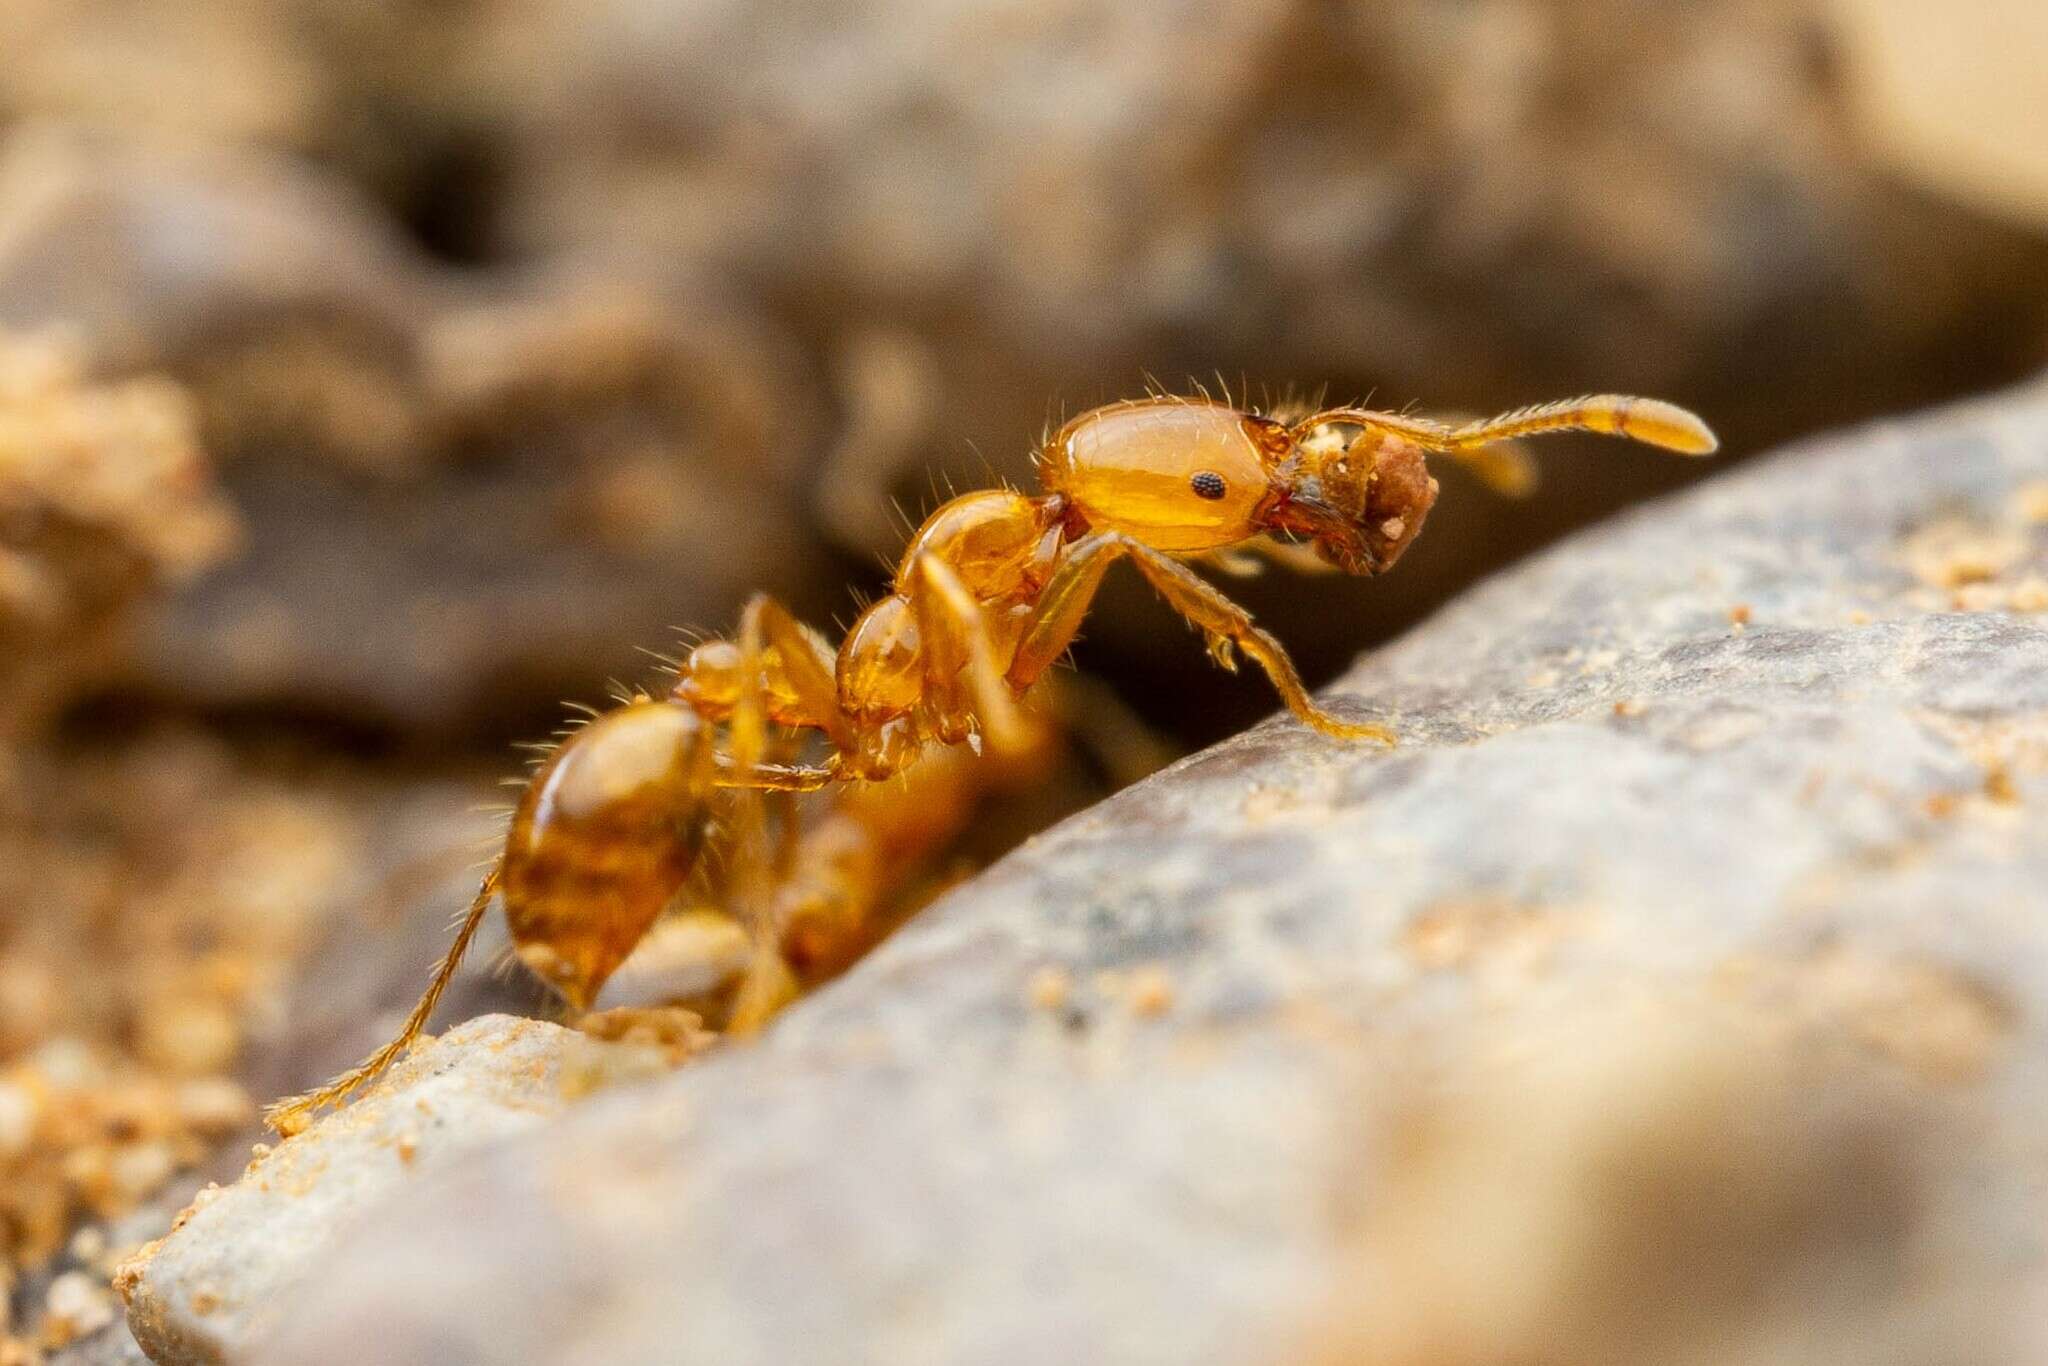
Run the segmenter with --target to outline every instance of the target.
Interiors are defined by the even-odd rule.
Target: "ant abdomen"
[[[667,701],[640,701],[598,716],[563,742],[528,786],[513,818],[500,871],[500,888],[511,936],[521,961],[579,1010],[588,1008],[597,992],[689,879],[695,867],[714,789],[710,725],[690,708]]]

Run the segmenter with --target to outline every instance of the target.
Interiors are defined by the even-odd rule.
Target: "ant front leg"
[[[1099,532],[1078,542],[1062,560],[1040,598],[1038,608],[1013,659],[1008,679],[1020,690],[1033,682],[1069,648],[1105,573],[1117,559],[1128,557],[1175,610],[1206,634],[1212,656],[1226,668],[1234,667],[1231,650],[1240,650],[1259,664],[1291,712],[1305,724],[1331,738],[1395,743],[1392,732],[1379,725],[1346,721],[1315,704],[1280,641],[1256,625],[1248,612],[1181,563],[1120,532]]]
[[[1228,649],[1233,646],[1259,663],[1292,713],[1310,727],[1335,739],[1370,740],[1391,746],[1396,741],[1393,733],[1381,725],[1345,721],[1315,704],[1280,641],[1256,625],[1248,612],[1186,566],[1146,546],[1137,545],[1129,552],[1138,569],[1171,606],[1208,635],[1212,654],[1229,667]]]

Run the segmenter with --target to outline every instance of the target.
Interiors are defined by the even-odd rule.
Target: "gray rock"
[[[424,264],[361,195],[283,156],[257,149],[222,149],[32,120],[10,126],[0,144],[0,324],[23,331],[62,327],[105,369],[126,370],[177,364],[250,335],[318,322],[366,356],[394,354],[417,328],[413,317],[443,293]]]
[[[1595,531],[1487,584],[1341,680],[1337,705],[1396,725],[1395,752],[1330,745],[1282,718],[1190,759],[1035,840],[931,909],[834,986],[792,1010],[761,1044],[612,1095],[420,1181],[356,1221],[247,1360],[357,1362],[372,1328],[382,1362],[841,1361],[1991,1361],[2040,1357],[2008,1310],[2048,1291],[2042,1229],[2048,1090],[2048,618],[2030,614],[2048,555],[2038,484],[2048,480],[2048,394],[2038,390],[1797,450]]]
[[[290,1302],[283,1293],[320,1264],[332,1241],[378,1207],[378,1200],[410,1190],[428,1172],[482,1143],[536,1127],[566,1103],[558,1072],[564,1043],[575,1035],[545,1022],[494,1015],[473,1020],[416,1049],[360,1101],[256,1158],[235,1185],[203,1189],[166,1237],[144,1247],[115,1277],[136,1342],[157,1362],[211,1362],[228,1358]]]
[[[778,592],[809,609],[822,597],[821,546],[800,524],[796,478],[816,442],[817,404],[796,388],[804,365],[780,330],[677,270],[612,259],[600,271],[571,262],[480,279],[427,260],[356,188],[273,151],[159,145],[147,138],[34,122],[0,132],[0,328],[64,333],[100,371],[165,371],[195,391],[206,445],[246,534],[238,554],[148,619],[124,682],[142,692],[201,706],[303,709],[373,728],[458,733],[480,726],[519,730],[611,676],[637,679],[682,623],[723,623],[754,588]]]

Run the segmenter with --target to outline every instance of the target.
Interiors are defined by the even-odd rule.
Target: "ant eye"
[[[1221,475],[1213,471],[1203,470],[1195,473],[1190,479],[1191,490],[1199,497],[1211,501],[1223,499],[1227,491],[1226,483]]]

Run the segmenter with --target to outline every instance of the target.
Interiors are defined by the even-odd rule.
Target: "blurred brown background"
[[[29,1266],[80,1211],[123,1208],[236,1120],[196,1101],[141,1137],[113,1096],[240,1075],[243,1041],[287,1031],[294,965],[399,873],[426,887],[507,742],[552,730],[561,704],[645,675],[678,626],[724,627],[749,589],[772,589],[818,623],[843,615],[938,489],[1028,474],[1027,453],[1047,422],[1159,380],[1475,414],[1595,389],[1644,391],[1698,408],[1739,458],[1800,434],[2015,380],[2048,358],[2048,20],[2031,1],[1777,0],[1237,0],[800,3],[730,0],[8,0],[0,10],[0,716],[9,757],[0,843],[0,1066],[49,1068],[50,1040],[89,1040],[91,1116],[0,1212],[0,1251]],[[1452,471],[1431,532],[1386,582],[1258,580],[1240,590],[1319,680],[1486,570],[1701,471],[1636,450],[1562,440],[1533,501],[1503,504]],[[1079,659],[1179,746],[1211,741],[1274,709],[1262,685],[1222,675],[1135,581],[1109,592]]]
[[[102,373],[163,372],[190,386],[245,544],[156,621],[124,684],[178,707],[277,708],[405,739],[527,736],[686,625],[717,626],[759,584],[828,619],[901,543],[891,497],[915,517],[938,481],[1026,476],[1024,456],[1050,415],[1187,378],[1475,413],[1590,389],[1638,389],[1698,406],[1740,455],[1804,432],[2010,380],[2048,354],[2048,134],[1985,64],[2024,53],[2025,4],[1980,4],[1951,87],[1941,88],[1917,5],[1786,0],[1413,0],[1391,5],[1252,0],[798,5],[661,0],[350,5],[303,0],[16,0],[0,30],[0,323],[69,332]],[[1598,444],[1556,451],[1536,502],[1503,506],[1454,478],[1437,527],[1388,583],[1246,587],[1319,675],[1485,569],[1693,472]],[[1188,741],[1212,739],[1271,709],[1260,690],[1214,676],[1138,589],[1124,584],[1081,657]]]

